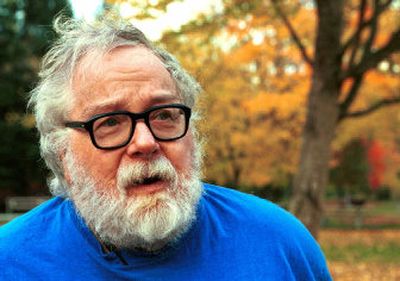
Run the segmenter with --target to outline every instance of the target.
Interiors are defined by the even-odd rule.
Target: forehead
[[[161,60],[153,53],[148,49],[142,46],[122,46],[114,49],[106,53],[101,53],[97,51],[90,52],[81,59],[77,66],[72,79],[73,107],[83,109],[94,108],[99,104],[103,105],[120,103],[126,106],[130,104],[140,104],[140,102],[150,102],[151,99],[159,100],[164,98],[169,99],[178,98],[175,82]]]
[[[109,72],[112,71],[118,71],[122,73],[140,72],[144,68],[151,68],[155,70],[161,71],[163,70],[168,72],[159,57],[158,57],[150,50],[142,45],[132,46],[126,45],[128,46],[120,46],[112,49],[106,52],[95,50],[90,51],[79,60],[73,76],[73,81],[88,75],[91,80],[95,78],[99,79]]]

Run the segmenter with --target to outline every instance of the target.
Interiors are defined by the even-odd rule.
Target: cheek
[[[76,160],[82,167],[81,167],[87,173],[96,181],[100,181],[105,184],[114,184],[116,180],[116,174],[118,170],[119,161],[119,157],[115,151],[104,151],[96,149],[92,144],[82,140],[79,136],[74,136],[71,140],[71,150],[74,155]]]
[[[166,148],[165,153],[166,151],[166,157],[169,159],[176,169],[178,171],[185,173],[192,167],[193,163],[193,149],[194,151],[193,137],[189,133],[186,137],[176,142],[172,142],[170,146]]]

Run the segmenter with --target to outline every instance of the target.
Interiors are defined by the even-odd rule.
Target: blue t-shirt
[[[249,195],[221,187],[205,184],[205,192],[200,201],[197,213],[197,219],[192,226],[180,240],[157,254],[149,254],[124,250],[117,252],[105,253],[99,243],[80,217],[76,213],[72,201],[56,197],[0,228],[0,280],[177,280],[230,280],[281,280],[331,280],[324,257],[317,243],[301,223],[291,215],[271,202]]]

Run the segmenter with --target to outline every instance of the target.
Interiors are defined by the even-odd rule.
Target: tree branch
[[[347,94],[345,99],[339,106],[339,114],[338,121],[340,122],[346,115],[348,111],[348,110],[357,96],[358,92],[359,94],[359,89],[362,83],[364,76],[362,75],[363,76],[358,76],[354,78],[353,83]]]
[[[347,72],[342,81],[349,78],[353,79],[353,84],[347,93],[344,101],[339,106],[339,122],[345,118],[352,117],[357,117],[365,115],[378,109],[383,106],[395,103],[400,102],[400,98],[386,99],[380,101],[372,105],[368,108],[357,112],[348,113],[349,108],[357,96],[358,93],[365,74],[368,70],[375,67],[382,60],[388,57],[392,53],[400,49],[400,29],[393,33],[387,44],[377,51],[373,52],[373,43],[375,40],[378,29],[378,20],[379,16],[384,10],[388,8],[392,1],[390,0],[383,2],[379,0],[374,0],[373,13],[368,21],[369,29],[369,35],[363,45],[363,53],[359,63],[354,65],[355,57],[356,53],[358,50],[354,48],[359,48],[360,40],[360,35],[354,37],[353,48]],[[359,14],[358,30],[361,33],[363,23],[364,19],[364,15]],[[360,13],[362,13],[363,5],[367,5],[365,0],[360,5]]]
[[[366,19],[359,25],[358,26],[356,30],[343,45],[342,49],[341,54],[343,54],[355,43],[357,39],[365,28],[370,26],[375,18],[371,17],[370,19],[366,20]],[[382,12],[383,13],[390,6],[393,1],[394,0],[389,0],[381,4],[377,7],[375,16],[378,18]]]
[[[362,27],[365,19],[364,18],[367,4],[367,0],[362,0],[360,4],[359,10],[359,14],[357,27],[356,31],[354,35],[354,44],[351,44],[355,46],[353,46],[348,65],[349,67],[353,65],[355,58],[359,48],[361,32],[363,28]]]
[[[341,53],[344,54],[350,46],[354,44],[356,40],[359,35],[364,29],[365,28],[370,25],[371,21],[369,20],[365,21],[362,22],[362,23],[357,29],[352,36],[350,36],[348,40],[343,44],[342,48]]]
[[[282,20],[289,32],[292,38],[299,50],[305,62],[311,66],[312,67],[314,63],[312,58],[307,54],[306,48],[305,48],[291,23],[282,10],[279,5],[277,0],[272,0],[272,3],[275,10],[279,16]]]
[[[372,45],[375,40],[378,29],[378,19],[379,15],[383,10],[379,3],[380,0],[375,0],[374,3],[374,10],[373,14],[371,18],[370,30],[369,35],[364,45],[363,50],[364,50],[363,55],[361,61],[361,62],[366,59],[371,52]],[[349,65],[350,69],[354,65]]]
[[[342,82],[347,78],[351,77],[355,77],[361,75],[370,69],[376,67],[379,62],[386,58],[390,55],[395,52],[400,51],[400,28],[392,34],[391,37],[386,45],[374,52],[370,52],[364,56],[364,58],[359,64],[352,67],[346,72],[342,78]]]
[[[355,118],[364,116],[373,112],[385,106],[397,104],[400,104],[400,97],[395,97],[397,98],[385,99],[380,101],[376,103],[365,109],[353,112],[348,113],[341,117],[343,118],[340,119],[351,118]]]

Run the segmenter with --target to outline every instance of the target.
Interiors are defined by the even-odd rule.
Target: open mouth
[[[165,186],[165,181],[166,181],[163,177],[159,176],[147,176],[149,177],[144,177],[137,179],[136,180],[132,182],[126,187],[128,196],[133,195],[147,194],[147,195],[155,193],[164,189],[166,185]]]
[[[139,185],[148,185],[156,183],[162,180],[161,177],[157,176],[152,176],[154,177],[148,177],[140,179],[134,182],[133,183],[134,186]]]
[[[155,183],[162,180],[160,179],[162,178],[155,176],[157,177],[151,177],[143,179],[143,180],[142,184],[146,184],[147,185]]]

